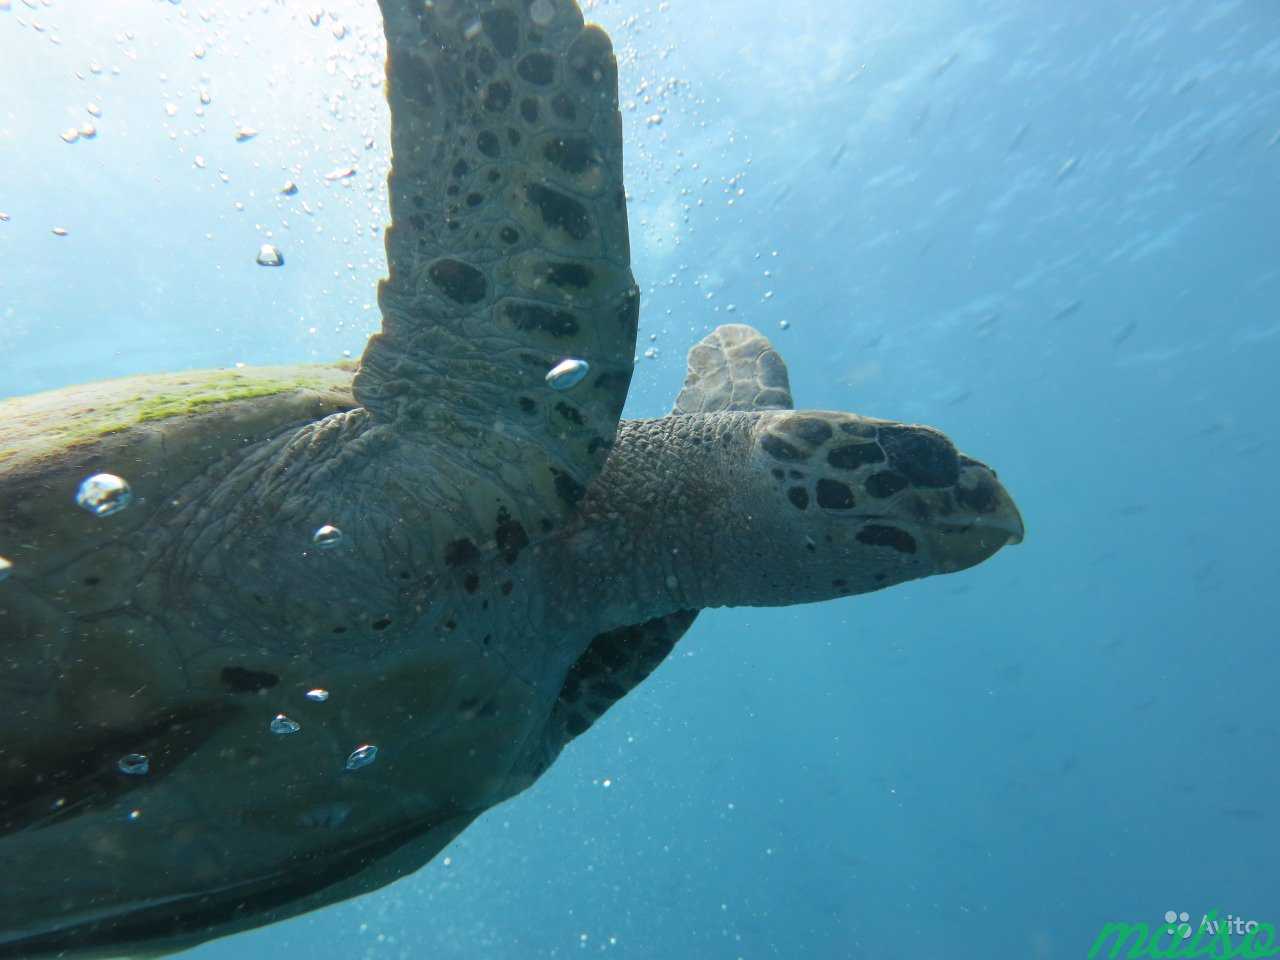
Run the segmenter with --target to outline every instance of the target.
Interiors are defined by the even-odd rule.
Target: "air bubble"
[[[284,265],[284,259],[282,254],[278,248],[271,244],[262,244],[259,250],[255,261],[260,265],[268,267],[279,267]]]
[[[296,183],[290,180],[285,182],[280,191],[281,195],[292,196],[298,193],[299,189]]]
[[[146,775],[149,771],[149,760],[147,756],[139,753],[131,753],[123,756],[117,762],[117,767],[120,772],[132,776],[139,776]]]
[[[348,757],[345,764],[345,770],[350,771],[357,770],[372,764],[377,757],[378,749],[375,745],[365,744],[357,747]]]
[[[76,503],[82,508],[99,517],[109,516],[126,508],[131,503],[132,495],[128,482],[113,474],[101,473],[89,477],[80,484],[76,496]]]
[[[589,363],[584,360],[573,358],[566,358],[556,365],[545,375],[545,382],[554,389],[561,391],[570,389],[582,381],[587,375],[589,371]]]
[[[269,727],[271,733],[277,735],[287,735],[299,732],[301,729],[301,724],[291,719],[281,712],[271,720]]]
[[[246,126],[242,126],[236,130],[235,138],[236,142],[242,143],[253,139],[259,134],[256,129]]]
[[[80,133],[78,129],[73,127],[65,130],[60,134],[60,138],[65,142],[69,144],[77,142],[80,137]]]
[[[313,544],[323,549],[330,549],[336,547],[343,541],[344,535],[340,529],[329,524],[325,524],[316,530],[313,536]]]
[[[354,176],[356,172],[356,168],[352,166],[347,166],[332,170],[324,176],[324,179],[331,182],[346,179]]]
[[[68,236],[69,231],[65,228],[61,227],[54,227],[51,231],[55,236],[62,237]]]
[[[11,574],[13,567],[13,563],[6,558],[0,555],[0,582],[6,581]]]
[[[464,39],[468,41],[474,41],[482,33],[482,25],[480,20],[476,19],[467,24],[463,32]]]
[[[329,690],[322,688],[315,688],[308,691],[305,695],[306,699],[318,703],[327,701],[330,696]]]

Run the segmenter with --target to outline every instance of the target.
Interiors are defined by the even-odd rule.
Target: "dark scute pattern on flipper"
[[[941,487],[955,484],[959,475],[959,458],[954,446],[939,433],[922,427],[895,425],[880,426],[878,433],[879,441],[895,470],[908,478],[913,484],[923,487]]]
[[[430,278],[444,294],[454,301],[461,304],[473,304],[485,299],[487,284],[483,273],[470,265],[454,259],[443,259],[433,264],[429,271]]]
[[[888,547],[906,554],[914,554],[917,549],[916,541],[906,532],[898,528],[879,524],[868,524],[861,529],[856,537],[858,541],[868,545]]]
[[[562,729],[570,739],[584,732],[615,703],[646,678],[667,656],[695,619],[698,611],[681,611],[635,625],[620,628],[598,635],[569,670],[553,712],[549,733],[554,750],[564,745],[555,741]]]
[[[579,332],[578,322],[572,313],[534,303],[503,303],[502,310],[507,320],[520,331],[537,332],[559,338],[574,336]]]
[[[555,73],[555,60],[545,53],[538,50],[523,57],[517,67],[517,71],[522,78],[528,82],[538,86],[546,86],[553,81]]]
[[[529,539],[524,527],[518,520],[514,520],[505,507],[498,511],[495,541],[504,560],[508,565],[514,563],[523,549],[528,545]]]
[[[452,448],[439,459],[479,478],[461,491],[465,509],[478,518],[502,501],[529,531],[546,518],[555,526],[568,518],[575,491],[592,481],[616,432],[633,366],[637,294],[630,269],[615,63],[609,38],[597,27],[585,27],[578,4],[561,0],[531,6],[531,0],[381,0],[387,45],[387,96],[391,120],[392,168],[388,182],[392,224],[385,235],[389,276],[378,288],[383,330],[369,340],[352,388],[374,423],[393,427],[386,439],[412,434],[431,445]],[[592,375],[558,414],[544,376],[564,356],[589,359]],[[493,423],[520,423],[520,430],[500,437],[490,429]],[[570,120],[552,117],[552,102],[563,103]],[[477,545],[489,537],[472,530]]]
[[[520,39],[519,22],[515,14],[508,10],[489,10],[481,15],[481,23],[485,33],[497,52],[503,57],[508,59],[512,57],[518,49]]]
[[[592,221],[585,207],[576,199],[566,194],[540,184],[528,184],[526,188],[527,197],[547,225],[564,231],[575,240],[583,240],[591,233]]]
[[[788,499],[798,509],[803,510],[807,509],[809,502],[809,495],[807,490],[803,487],[793,487],[788,490]]]

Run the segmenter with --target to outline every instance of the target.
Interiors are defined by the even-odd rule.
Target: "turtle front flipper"
[[[596,26],[586,26],[574,0],[380,0],[388,46],[387,80],[393,159],[389,182],[391,224],[386,234],[389,276],[378,289],[383,331],[370,339],[353,386],[357,400],[395,432],[448,448],[448,458],[487,464],[499,461],[550,499],[574,502],[603,464],[612,443],[631,377],[639,297],[630,269],[616,63],[608,36]],[[573,362],[564,376],[547,378],[564,360],[585,361],[586,376],[573,382],[584,366]]]
[[[681,610],[637,624],[628,625],[597,635],[567,673],[548,726],[547,747],[548,764],[570,740],[585,732],[613,705],[647,677],[661,663],[696,620],[698,610]],[[715,329],[688,351],[686,381],[675,403],[672,416],[726,412],[793,408],[787,369],[784,360],[764,335],[746,324],[724,324]]]
[[[742,324],[725,324],[717,327],[688,352],[686,378],[671,415],[679,415],[794,408],[786,365],[768,339],[753,327]]]

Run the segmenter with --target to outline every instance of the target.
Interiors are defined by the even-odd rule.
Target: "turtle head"
[[[930,428],[825,411],[771,411],[758,415],[753,431],[751,500],[769,500],[768,509],[753,509],[753,515],[785,518],[778,529],[769,531],[780,566],[773,575],[789,582],[783,587],[798,601],[862,593],[925,576],[962,570],[988,559],[1004,546],[1022,541],[1023,526],[1019,511],[991,468],[961,453],[943,433]]]

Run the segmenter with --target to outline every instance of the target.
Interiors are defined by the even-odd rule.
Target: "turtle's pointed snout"
[[[992,556],[1005,546],[1021,543],[1025,535],[1025,525],[1016,503],[992,470],[983,463],[961,455],[959,476],[952,490],[956,512],[940,520],[935,530],[935,546],[941,567],[946,571],[964,569],[982,562]]]

